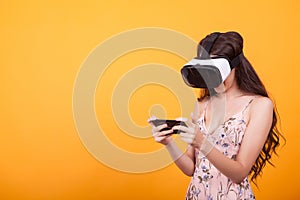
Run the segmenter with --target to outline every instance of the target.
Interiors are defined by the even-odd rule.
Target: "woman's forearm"
[[[248,174],[250,170],[248,168],[238,161],[230,159],[223,154],[214,147],[208,154],[206,157],[220,172],[229,178],[235,183],[239,183],[244,180],[244,179]]]
[[[183,156],[176,160],[175,163],[185,175],[189,176],[193,176],[195,168],[194,162],[185,154],[183,154]]]
[[[191,158],[185,153],[181,152],[181,151],[177,146],[174,141],[171,141],[166,147],[170,155],[177,166],[182,172],[188,176],[192,176],[194,172],[195,166],[195,164],[192,158]]]

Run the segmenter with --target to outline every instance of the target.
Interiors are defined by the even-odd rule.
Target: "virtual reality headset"
[[[215,88],[222,84],[229,75],[232,69],[240,63],[243,58],[243,53],[241,53],[237,56],[231,60],[224,56],[216,56],[210,57],[209,53],[214,43],[221,33],[216,33],[210,37],[208,41],[205,42],[206,45],[203,48],[199,43],[198,48],[197,56],[182,67],[181,72],[184,81],[188,86],[196,88],[206,88],[210,89]]]

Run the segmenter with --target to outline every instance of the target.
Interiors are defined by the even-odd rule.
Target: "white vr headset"
[[[232,69],[240,63],[243,58],[243,53],[241,53],[233,59],[231,60],[223,56],[219,56],[209,57],[209,53],[215,41],[221,33],[217,33],[212,35],[210,40],[207,41],[205,47],[198,45],[198,53],[197,51],[198,56],[190,61],[186,64],[184,66],[181,70],[182,78],[183,76],[184,81],[188,86],[196,88],[206,88],[210,89],[218,87],[222,83],[223,83],[230,73]]]

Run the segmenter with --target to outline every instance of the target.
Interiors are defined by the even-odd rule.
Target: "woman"
[[[153,135],[156,141],[165,145],[176,164],[185,174],[192,177],[185,199],[255,199],[254,195],[248,180],[248,175],[252,174],[251,181],[255,182],[257,176],[261,174],[262,170],[266,163],[272,164],[270,161],[272,153],[276,153],[276,149],[279,145],[279,138],[282,137],[276,126],[277,123],[276,110],[264,86],[251,65],[247,59],[243,57],[238,65],[234,67],[226,79],[223,84],[223,91],[221,87],[214,88],[214,93],[210,92],[206,89],[202,90],[200,97],[196,103],[195,109],[192,115],[192,123],[188,123],[188,127],[180,126],[176,126],[169,130],[159,131],[168,126],[166,124],[155,127],[153,125]],[[243,52],[243,38],[236,32],[228,32],[219,34],[213,45],[209,53],[210,57],[219,56],[224,56],[231,60]],[[209,135],[208,128],[213,121],[215,116],[212,111],[221,97],[225,97],[225,115],[223,123],[220,124],[214,132],[214,140],[207,139]],[[180,134],[182,139],[189,144],[187,150],[184,154],[179,151],[170,134],[175,130],[181,130]],[[216,33],[212,33],[201,41],[199,45],[204,45]]]

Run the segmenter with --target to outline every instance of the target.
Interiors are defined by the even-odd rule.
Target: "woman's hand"
[[[161,130],[167,127],[167,123],[156,127],[151,122],[151,121],[156,119],[156,117],[151,117],[148,121],[152,126],[152,133],[155,140],[157,142],[165,145],[165,147],[168,151],[171,157],[177,166],[181,169],[183,173],[189,176],[192,176],[194,172],[195,168],[195,152],[194,148],[188,147],[184,154],[181,150],[180,150],[172,138],[173,129],[162,131]],[[178,118],[177,120],[182,120]]]
[[[152,120],[157,118],[155,117],[154,116],[149,119],[148,120],[149,124],[153,125],[152,126],[152,134],[154,138],[155,141],[164,145],[168,145],[172,140],[172,138],[171,136],[173,131],[172,129],[168,130],[162,131],[161,130],[167,127],[167,124],[163,124],[159,126],[153,126],[155,125],[151,123],[151,119]]]
[[[180,131],[180,135],[182,140],[188,144],[189,144],[195,148],[200,149],[202,145],[204,138],[203,134],[200,131],[200,129],[198,125],[191,122],[187,120],[186,122],[187,126],[188,127],[182,126],[175,126],[171,129]]]
[[[162,129],[168,127],[167,124],[163,124],[159,126],[155,127],[154,125],[152,129],[152,134],[156,142],[160,143],[164,145],[168,145],[172,140],[172,139],[171,135],[173,131],[172,129],[163,131],[161,131]]]

